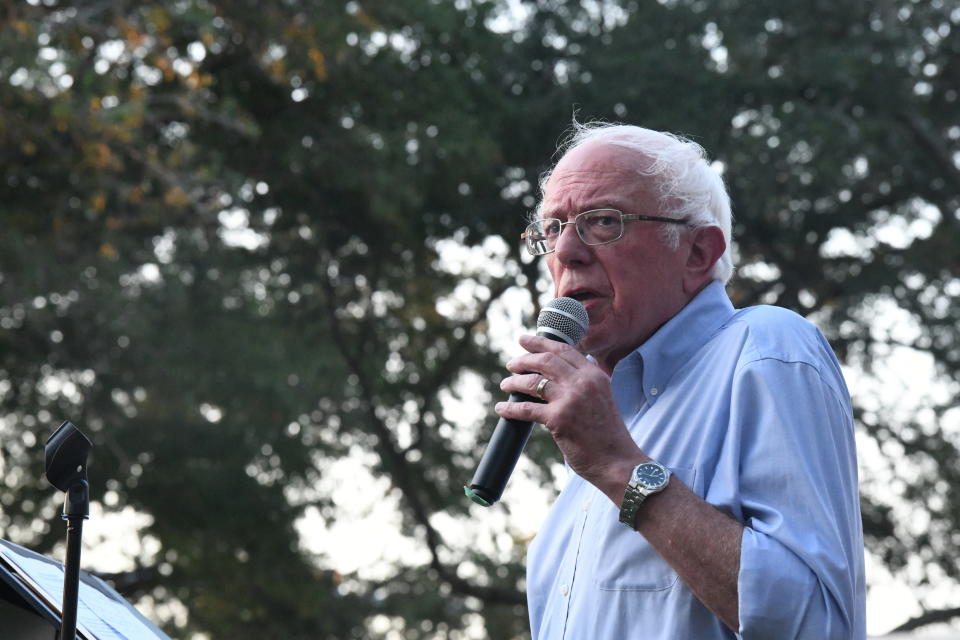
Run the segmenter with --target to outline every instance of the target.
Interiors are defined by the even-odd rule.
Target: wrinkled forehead
[[[569,167],[591,168],[596,171],[607,172],[642,173],[649,170],[652,161],[639,150],[615,142],[599,140],[585,142],[570,150],[564,154],[555,166],[555,171]]]
[[[581,145],[565,154],[554,168],[545,186],[543,198],[537,213],[542,217],[557,217],[564,218],[591,209],[608,207],[630,212],[641,209],[647,214],[658,208],[654,186],[651,179],[643,174],[651,162],[636,151],[609,144],[594,142]]]

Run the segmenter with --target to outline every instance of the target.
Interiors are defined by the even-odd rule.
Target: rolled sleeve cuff
[[[784,640],[808,637],[803,634],[811,621],[822,620],[826,614],[816,578],[810,569],[796,555],[772,538],[746,527],[743,532],[741,544],[741,556],[738,580],[740,628],[737,637],[743,640],[778,638]],[[814,623],[813,628],[822,627]]]

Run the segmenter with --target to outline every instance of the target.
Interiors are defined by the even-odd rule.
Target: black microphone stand
[[[83,521],[89,517],[89,485],[87,480],[86,463],[91,444],[84,434],[71,423],[66,420],[48,440],[45,447],[46,478],[57,488],[66,492],[62,517],[67,523],[66,555],[64,565],[64,584],[61,614],[60,640],[76,640],[76,633],[82,529]]]

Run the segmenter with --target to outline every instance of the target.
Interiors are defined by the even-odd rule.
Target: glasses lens
[[[532,223],[527,227],[525,235],[527,247],[530,253],[534,255],[544,255],[553,251],[560,232],[561,226],[560,221],[556,219],[547,218],[538,220]]]
[[[620,211],[608,209],[602,209],[583,213],[577,217],[576,224],[579,235],[586,244],[591,245],[610,243],[620,238],[623,232],[623,225]]]

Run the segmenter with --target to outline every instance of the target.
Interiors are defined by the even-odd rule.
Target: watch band
[[[663,465],[654,461],[639,464],[633,470],[626,488],[619,515],[620,522],[635,529],[635,520],[640,507],[648,497],[665,489],[671,479],[671,472]],[[647,482],[643,479],[651,474],[661,478],[661,482],[651,483]]]

